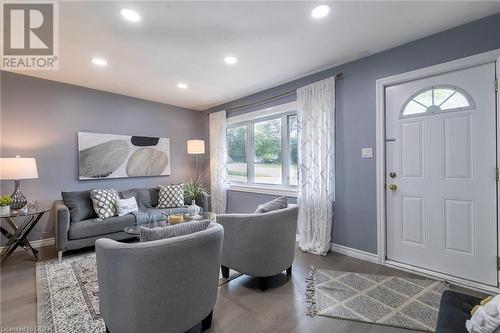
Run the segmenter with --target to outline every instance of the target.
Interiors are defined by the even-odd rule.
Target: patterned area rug
[[[95,252],[91,254],[68,256],[60,262],[56,259],[48,261],[37,263],[36,272],[38,319],[38,327],[46,332],[80,333],[85,332],[105,332],[105,326],[99,311],[99,296],[97,278]],[[219,282],[219,287],[242,274],[232,270],[228,279],[220,277]]]
[[[441,295],[447,287],[443,282],[427,279],[407,278],[370,274],[365,274],[312,268],[306,280],[306,298],[308,305],[308,314],[313,317],[317,315],[336,318],[424,331],[434,332],[436,324]]]

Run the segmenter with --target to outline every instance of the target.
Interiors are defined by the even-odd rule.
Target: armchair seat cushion
[[[131,226],[136,224],[136,218],[133,214],[129,214],[124,216],[116,216],[101,220],[91,219],[84,220],[77,223],[72,223],[69,228],[69,239],[79,239],[103,235],[117,232],[122,231],[126,227]]]

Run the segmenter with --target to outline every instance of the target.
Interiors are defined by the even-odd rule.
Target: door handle
[[[391,184],[390,183],[389,188],[391,191],[396,191],[398,187],[397,186],[396,184]]]

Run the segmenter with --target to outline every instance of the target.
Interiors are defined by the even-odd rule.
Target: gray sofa
[[[221,270],[224,277],[228,276],[230,268],[242,273],[260,278],[260,286],[262,290],[266,290],[268,286],[268,277],[276,275],[285,270],[290,276],[294,259],[296,238],[298,210],[297,205],[288,205],[287,208],[260,214],[225,214],[217,215],[217,220],[224,228],[224,237]]]
[[[102,237],[121,240],[133,237],[122,230],[126,227],[134,225],[138,223],[146,223],[156,221],[161,218],[161,212],[169,209],[159,209],[155,208],[158,204],[158,188],[148,188],[146,189],[131,189],[119,192],[120,198],[129,198],[135,196],[139,207],[139,212],[135,212],[124,216],[116,216],[96,222],[97,216],[93,210],[90,195],[90,190],[85,191],[63,192],[62,195],[70,207],[67,206],[63,200],[54,201],[55,223],[55,243],[59,256],[61,260],[64,251],[78,249],[86,247],[93,246],[96,240]],[[208,199],[204,197],[196,201],[203,211],[207,211]],[[187,213],[187,206],[176,208],[172,208],[173,213]],[[184,203],[188,205],[192,202],[186,198]],[[85,218],[80,220],[83,215]]]
[[[224,231],[221,225],[214,222],[205,230],[184,236],[139,243],[125,243],[103,238],[96,241],[95,245],[96,249],[97,271],[99,290],[99,308],[108,331],[112,333],[129,333],[146,332],[150,333],[185,332],[201,322],[203,330],[210,328],[213,310],[217,297],[222,244]]]

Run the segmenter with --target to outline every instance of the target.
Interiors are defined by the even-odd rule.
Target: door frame
[[[500,49],[496,49],[491,51],[404,73],[376,80],[376,179],[377,201],[377,255],[379,264],[415,273],[421,275],[447,280],[456,284],[479,290],[500,293],[500,289],[498,285],[494,287],[481,283],[440,273],[433,271],[393,261],[386,258],[387,252],[387,230],[386,226],[387,220],[386,192],[385,187],[386,181],[385,120],[385,87],[449,72],[492,62],[496,62],[496,77],[500,79]],[[497,168],[499,163],[498,159],[500,155],[500,137],[499,133],[500,125],[500,95],[498,91],[496,95],[497,147]],[[499,181],[497,184],[497,257],[500,257],[500,249],[499,245],[500,233],[498,225],[498,221],[500,202],[500,192]],[[497,280],[500,281],[500,273]]]

